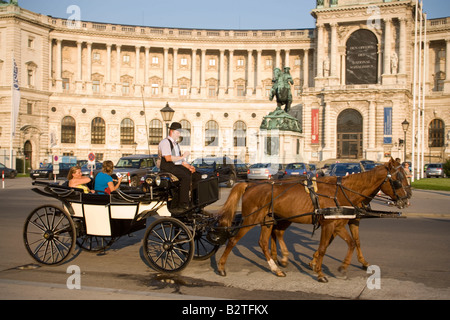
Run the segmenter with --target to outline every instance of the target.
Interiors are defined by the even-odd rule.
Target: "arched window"
[[[233,129],[234,147],[245,147],[247,146],[246,141],[247,143],[247,128],[246,124],[242,121],[238,121],[234,123]]]
[[[91,127],[91,143],[94,144],[105,144],[106,128],[105,122],[102,118],[98,117],[92,120]]]
[[[127,118],[121,121],[120,131],[121,143],[123,145],[130,145],[134,144],[134,124],[133,120]]]
[[[163,138],[163,125],[161,121],[157,119],[155,119],[150,122],[149,129],[149,144],[152,145],[159,145],[160,142]]]
[[[430,148],[437,147],[442,147],[444,146],[445,134],[445,125],[443,121],[439,119],[435,119],[430,123],[429,130],[429,146]]]
[[[62,121],[61,126],[61,143],[76,143],[76,123],[74,118],[70,116],[66,116]]]
[[[191,125],[189,121],[185,120],[181,120],[180,123],[182,126],[180,141],[179,145],[180,144],[182,146],[190,146],[191,144]]]
[[[337,157],[338,159],[342,158],[349,159],[349,158],[356,159],[362,158],[363,146],[363,118],[361,114],[356,110],[352,109],[346,109],[339,114],[337,121]]]
[[[207,122],[205,129],[205,146],[208,146],[215,147],[219,145],[219,127],[216,121],[211,120]]]

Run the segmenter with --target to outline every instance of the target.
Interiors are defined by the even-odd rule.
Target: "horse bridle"
[[[389,168],[385,165],[384,167],[386,168],[388,172],[386,177],[382,184],[387,183],[385,182],[389,181],[395,197],[396,197],[395,201],[397,201],[401,200],[401,201],[405,200],[409,198],[407,190],[406,190],[401,181],[404,177],[404,175],[401,171],[402,166],[400,165],[396,167],[394,167],[395,172],[391,173]],[[405,196],[399,196],[397,192],[398,189],[403,189]],[[396,175],[397,179],[394,180],[391,176]]]

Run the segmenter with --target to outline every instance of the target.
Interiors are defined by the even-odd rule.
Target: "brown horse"
[[[323,215],[314,215],[315,208],[303,184],[286,182],[288,183],[267,183],[263,184],[239,183],[232,190],[220,213],[221,215],[219,223],[221,227],[230,227],[236,212],[237,205],[242,196],[242,212],[243,222],[237,234],[228,241],[226,248],[218,264],[218,274],[225,276],[225,263],[232,249],[243,236],[256,225],[261,225],[261,233],[259,243],[271,270],[278,276],[285,276],[270,255],[269,242],[275,216],[282,221],[286,221],[311,225],[316,217],[321,229],[320,245],[315,257],[314,270],[317,274],[319,282],[328,282],[321,270],[323,258],[332,236],[340,235],[347,243],[348,251],[340,269],[346,270],[350,263],[352,254],[355,246],[345,227],[350,219],[325,219]],[[392,159],[387,163],[371,171],[352,175],[342,178],[342,188],[338,186],[336,177],[327,177],[318,179],[318,203],[320,208],[327,208],[339,206],[358,206],[375,195],[380,189],[400,206],[404,206],[411,196],[411,191],[404,171],[398,163]],[[356,192],[348,192],[352,189]]]

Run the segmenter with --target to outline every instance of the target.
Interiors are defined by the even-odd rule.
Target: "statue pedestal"
[[[293,162],[302,162],[304,159],[303,155],[304,145],[304,138],[301,127],[298,120],[280,109],[276,109],[276,110],[263,118],[258,139],[258,155],[257,157],[259,162],[265,162],[285,164]]]

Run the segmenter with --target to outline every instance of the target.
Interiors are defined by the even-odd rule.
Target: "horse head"
[[[406,173],[400,163],[391,158],[389,162],[384,165],[387,170],[387,174],[385,179],[381,186],[381,191],[391,198],[396,206],[400,209],[402,209],[409,206],[409,200],[412,195],[411,187]]]

